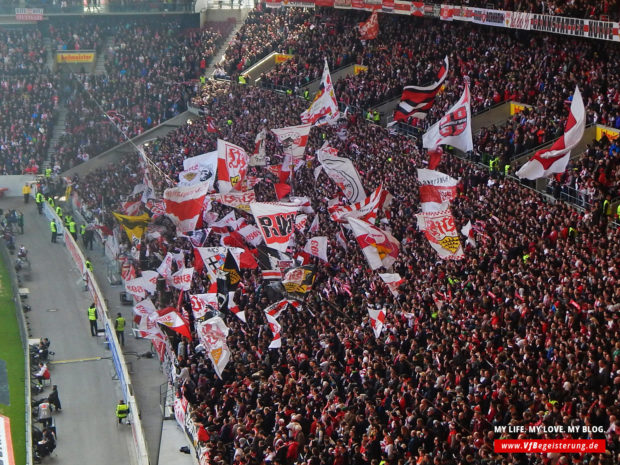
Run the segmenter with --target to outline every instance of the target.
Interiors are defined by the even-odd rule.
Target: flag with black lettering
[[[250,204],[250,208],[255,219],[257,225],[263,236],[266,245],[282,252],[285,252],[292,238],[295,227],[295,221],[297,213],[302,206],[291,203],[268,203],[254,202]]]

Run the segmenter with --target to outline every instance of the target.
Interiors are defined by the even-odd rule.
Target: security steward
[[[38,191],[35,197],[35,201],[38,209],[39,214],[42,214],[43,204],[45,200],[45,199],[42,193]]]
[[[94,269],[92,263],[91,263],[89,258],[87,258],[85,264],[86,269],[88,269],[92,274]]]
[[[63,216],[63,212],[61,207],[58,205],[55,210],[58,217],[62,220]]]
[[[125,404],[124,400],[119,400],[119,402],[116,407],[116,415],[118,419],[118,423],[121,424],[123,423],[123,419],[128,417],[129,411],[129,405]]]
[[[56,221],[52,219],[50,223],[51,239],[51,241],[52,243],[56,243],[57,235],[57,226],[55,222]]]
[[[69,225],[69,231],[72,236],[73,236],[74,240],[77,240],[77,226],[75,220],[72,218],[70,218]]]
[[[88,317],[90,324],[91,337],[92,336],[97,336],[98,329],[97,326],[97,314],[96,307],[94,303],[92,303],[90,307],[88,309]]]
[[[117,337],[117,338],[121,344],[121,346],[124,346],[124,336],[125,320],[122,316],[120,312],[118,314],[117,312],[117,317],[115,320],[115,329]]]

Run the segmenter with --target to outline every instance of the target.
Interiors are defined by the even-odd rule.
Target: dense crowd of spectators
[[[142,133],[179,114],[186,109],[186,103],[193,94],[197,79],[205,70],[222,40],[222,33],[208,28],[183,32],[178,21],[142,21],[118,25],[113,31],[114,40],[105,52],[105,75],[75,75],[73,96],[68,103],[69,111],[66,123],[66,131],[57,147],[56,162],[63,170],[99,154],[117,144]],[[230,30],[230,22],[226,22],[223,31]]]
[[[57,78],[50,73],[45,66],[46,54],[41,33],[32,27],[22,31],[0,30],[0,174],[21,174],[27,172],[37,172],[45,157],[58,101]]]
[[[204,353],[193,343],[170,334],[176,357],[178,395],[189,400],[189,413],[199,427],[198,438],[213,464],[392,464],[517,464],[516,457],[494,453],[493,440],[503,436],[492,431],[495,425],[599,425],[606,432],[588,437],[606,438],[608,454],[580,456],[581,463],[610,464],[618,460],[620,431],[617,400],[620,387],[620,347],[616,344],[618,330],[618,230],[597,204],[583,215],[562,202],[550,204],[533,191],[454,157],[445,158],[438,169],[462,180],[452,209],[458,229],[470,219],[476,226],[477,247],[467,246],[464,261],[440,261],[411,218],[419,209],[418,191],[402,179],[415,179],[415,168],[425,166],[425,156],[414,142],[353,116],[333,127],[313,128],[307,151],[311,156],[325,141],[354,162],[368,192],[382,184],[395,196],[388,216],[379,223],[401,242],[400,256],[393,269],[406,279],[395,298],[369,269],[353,237],[347,233],[347,249],[335,239],[340,227],[328,218],[327,201],[341,195],[326,176],[314,181],[315,160],[300,169],[295,178],[295,194],[309,196],[319,221],[319,234],[329,237],[329,263],[316,262],[317,279],[300,312],[289,310],[280,317],[284,341],[281,350],[268,350],[272,338],[262,311],[279,296],[261,281],[260,272],[245,270],[235,300],[246,313],[247,325],[228,313],[224,317],[232,332],[227,341],[233,355],[220,381]],[[200,96],[203,110],[211,113],[147,148],[147,155],[167,175],[179,171],[182,159],[214,149],[216,135],[205,130],[215,120],[220,136],[251,150],[258,130],[298,123],[298,100],[252,87],[210,83]],[[120,164],[96,175],[94,184],[76,179],[78,192],[99,207],[104,185],[131,192],[131,180],[140,183],[141,173]],[[190,250],[191,246],[170,227],[161,238],[142,242],[142,264],[153,270],[167,251]],[[259,200],[274,201],[273,176],[259,167],[251,173],[264,178],[256,187]],[[376,340],[367,317],[367,308],[386,309],[386,331]],[[530,463],[570,463],[567,454],[543,454],[530,458]],[[166,287],[153,298],[163,307],[177,302],[176,290]],[[208,285],[206,273],[198,269],[190,294],[204,292]],[[290,255],[299,252],[311,234],[301,230]],[[214,205],[212,210],[222,217],[230,208]],[[185,296],[182,302],[193,325],[190,302]],[[219,245],[219,235],[212,234],[206,245]],[[277,150],[268,149],[272,165],[278,161]],[[237,210],[237,215],[252,224],[252,217]],[[171,184],[160,177],[156,190]],[[193,265],[193,254],[187,254],[184,265]],[[159,220],[160,233],[167,222]]]
[[[272,11],[264,8],[251,11],[243,25],[228,46],[225,55],[224,69],[229,75],[238,74],[278,48],[288,38],[295,37],[303,32],[309,26],[312,16],[312,12],[307,10],[294,8],[287,8],[282,11]]]
[[[87,21],[78,23],[71,21],[65,21],[48,25],[48,33],[51,39],[55,49],[63,51],[66,50],[96,50],[102,45],[101,41],[104,27],[103,29],[98,21]]]

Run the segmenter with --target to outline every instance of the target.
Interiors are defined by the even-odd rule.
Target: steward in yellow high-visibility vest
[[[70,219],[69,226],[69,231],[72,236],[76,241],[77,238],[77,231],[76,222],[72,219]]]
[[[43,204],[45,200],[45,199],[42,193],[40,192],[38,192],[35,197],[35,201],[37,205],[37,207],[39,214],[42,214]]]
[[[129,406],[125,404],[124,400],[120,400],[116,407],[116,408],[115,412],[118,419],[118,423],[121,424],[123,419],[127,417],[129,413]]]
[[[51,237],[51,241],[52,243],[56,243],[57,235],[57,226],[54,220],[51,220],[50,225]]]
[[[55,210],[59,218],[62,219],[63,215],[63,212],[61,207],[59,206],[57,206]]]
[[[97,326],[97,314],[96,307],[94,303],[92,303],[90,307],[88,309],[88,317],[90,325],[91,335],[92,336],[97,336],[98,329]]]
[[[123,318],[121,313],[117,313],[117,317],[115,320],[115,331],[118,339],[122,346],[124,346],[124,337],[125,319]]]

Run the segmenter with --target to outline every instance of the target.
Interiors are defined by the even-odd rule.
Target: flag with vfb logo
[[[226,339],[229,333],[229,329],[220,317],[214,317],[204,321],[196,321],[196,328],[197,336],[205,351],[212,363],[215,371],[220,379],[225,368],[229,361],[231,354],[226,342]]]
[[[218,306],[217,299],[217,293],[206,293],[204,294],[198,294],[190,295],[190,301],[194,318],[197,320],[204,317],[208,311],[216,311]]]
[[[464,255],[452,214],[448,207],[448,203],[443,203],[444,208],[439,211],[422,212],[416,215],[419,230],[423,231],[432,248],[435,250],[442,259],[461,259]]]
[[[220,193],[227,193],[233,191],[242,191],[244,188],[244,183],[247,173],[249,157],[244,149],[236,145],[218,138],[217,144],[218,160],[217,171],[218,189]]]
[[[249,204],[256,223],[264,239],[267,246],[285,253],[294,232],[296,216],[301,206],[291,203],[269,203],[256,202]]]
[[[282,283],[287,293],[292,296],[302,297],[311,290],[315,277],[315,270],[313,266],[306,265],[308,266],[295,267],[286,269],[283,274]]]
[[[379,31],[379,27],[377,11],[373,11],[371,15],[367,21],[359,23],[359,28],[360,38],[364,40],[370,40],[375,39],[378,35]]]
[[[473,150],[470,96],[469,85],[466,81],[462,96],[456,104],[450,108],[443,118],[430,127],[423,136],[423,147],[432,150],[436,149],[439,145],[450,145],[464,152],[468,152]]]
[[[149,215],[145,213],[138,216],[132,216],[120,214],[121,213],[111,212],[123,228],[129,239],[132,244],[140,241],[150,220]]]
[[[348,223],[369,264],[371,269],[375,270],[383,266],[387,269],[391,267],[398,257],[399,249],[399,242],[391,234],[380,229],[364,221],[354,218],[347,218]]]
[[[458,181],[450,176],[435,170],[425,169],[418,169],[418,180],[420,184],[420,200],[422,211],[436,211],[442,203],[451,201],[457,197],[457,187]]]

